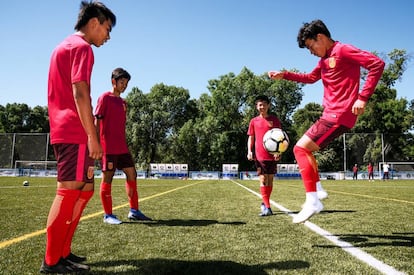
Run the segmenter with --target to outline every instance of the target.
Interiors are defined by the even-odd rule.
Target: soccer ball
[[[263,145],[264,147],[269,153],[274,154],[280,154],[286,151],[289,145],[289,138],[285,131],[279,128],[273,128],[268,131],[267,131],[263,137]]]
[[[24,182],[23,180],[23,186],[29,186],[29,181],[25,180]]]

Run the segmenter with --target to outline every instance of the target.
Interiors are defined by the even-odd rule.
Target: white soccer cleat
[[[327,198],[328,197],[328,193],[324,190],[322,189],[317,191],[317,196],[319,200],[323,200]]]
[[[104,220],[103,218],[104,223],[112,224],[113,225],[117,225],[122,223],[122,221],[118,219],[115,215],[111,214],[112,215],[106,215],[105,213]]]
[[[306,202],[303,206],[302,210],[297,214],[295,215],[293,219],[293,223],[303,223],[316,214],[323,210],[323,204],[318,200],[317,199],[315,203],[310,203]]]

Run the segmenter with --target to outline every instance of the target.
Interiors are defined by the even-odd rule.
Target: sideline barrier
[[[182,172],[176,173],[157,173],[149,174],[145,171],[137,171],[137,179],[158,179],[162,178],[177,179],[222,179],[227,180],[231,179],[252,180],[258,180],[257,172],[255,171],[236,172],[224,173],[216,171],[191,171],[187,173]],[[0,177],[57,177],[57,170],[26,169],[0,169]],[[353,173],[348,171],[346,172],[324,172],[320,173],[320,180],[352,180]],[[414,171],[392,171],[390,174],[390,180],[414,180]],[[275,179],[301,179],[300,173],[296,172],[279,172],[275,174]],[[358,173],[358,180],[368,180],[367,172]],[[376,171],[374,174],[374,180],[382,180],[382,173]],[[125,176],[123,172],[117,170],[114,178],[124,178]],[[101,170],[95,170],[95,178],[101,178]]]

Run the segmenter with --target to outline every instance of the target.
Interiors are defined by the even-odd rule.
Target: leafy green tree
[[[189,93],[187,89],[161,84],[156,84],[148,94],[143,94],[138,88],[133,88],[126,98],[128,105],[127,135],[131,151],[138,164],[143,168],[147,168],[149,163],[170,161],[174,163],[176,157],[171,150],[174,137],[191,115],[190,113],[195,110],[193,101],[189,101]]]
[[[406,98],[397,98],[397,92],[394,86],[397,81],[401,81],[404,73],[411,58],[404,50],[395,49],[384,58],[388,62],[375,92],[368,103],[364,114],[359,119],[353,130],[356,133],[377,133],[377,139],[371,144],[367,146],[367,151],[361,156],[359,153],[355,155],[355,162],[365,161],[369,158],[378,161],[382,160],[378,154],[378,147],[381,143],[380,138],[383,134],[385,153],[385,159],[388,161],[414,160],[413,147],[413,136],[411,131],[413,128],[414,115],[412,109],[412,102],[408,102]],[[352,148],[357,148],[359,144],[351,144]],[[366,74],[363,74],[364,81]]]
[[[27,125],[27,126],[30,130],[30,132],[39,133],[46,133],[50,132],[50,128],[49,124],[48,113],[47,107],[35,106],[31,111],[28,118]]]
[[[257,76],[245,67],[238,75],[231,73],[219,77],[218,79],[210,80],[208,87],[211,95],[203,94],[200,98],[197,105],[199,113],[198,119],[192,122],[193,128],[192,133],[198,145],[195,151],[202,156],[197,165],[203,170],[221,170],[222,163],[239,163],[239,170],[250,170],[254,169],[254,164],[246,159],[247,149],[247,131],[250,120],[257,115],[254,102],[256,96],[263,94],[271,97],[271,111],[277,115],[282,122],[283,128],[289,132],[289,128],[291,125],[291,115],[300,103],[302,97],[301,90],[295,83],[284,81],[272,81],[265,74]]]
[[[323,108],[320,104],[311,102],[307,104],[302,108],[296,111],[293,115],[293,121],[294,123],[293,128],[296,132],[298,137],[301,137],[312,124],[321,116],[323,109]]]
[[[16,133],[29,132],[28,123],[28,119],[30,115],[30,107],[26,104],[22,104],[15,103],[11,104],[7,104],[2,117],[2,121],[3,127],[6,133]]]
[[[6,129],[8,123],[7,121],[7,117],[6,108],[4,106],[0,105],[0,133],[6,133],[7,129],[7,127]]]
[[[49,131],[48,115],[46,107],[37,106],[32,109],[26,104],[12,103],[14,104],[8,104],[4,107],[5,106],[0,106],[0,132],[7,133],[48,133]]]

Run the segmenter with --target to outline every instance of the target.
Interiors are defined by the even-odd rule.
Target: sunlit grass
[[[350,255],[303,225],[292,224],[291,217],[273,207],[275,215],[268,217],[259,217],[260,198],[231,181],[139,180],[140,209],[155,221],[145,223],[129,222],[126,218],[128,207],[123,180],[115,180],[113,188],[114,213],[126,223],[117,226],[102,223],[102,209],[97,191],[89,204],[75,236],[73,244],[74,253],[87,255],[92,274],[381,274],[376,270]],[[404,181],[370,182],[362,181],[323,181],[324,187],[329,191],[329,198],[324,202],[325,210],[311,219],[313,223],[399,270],[408,274],[414,274],[414,255],[413,250],[414,228],[414,181]],[[44,253],[45,233],[6,245],[8,241],[44,229],[48,212],[55,193],[55,178],[30,178],[30,187],[22,187],[23,178],[6,178],[0,178],[0,208],[2,215],[0,219],[0,274],[37,274]],[[302,182],[284,180],[275,183],[272,199],[292,211],[299,211],[304,198]],[[238,181],[258,193],[259,189],[257,181]]]

